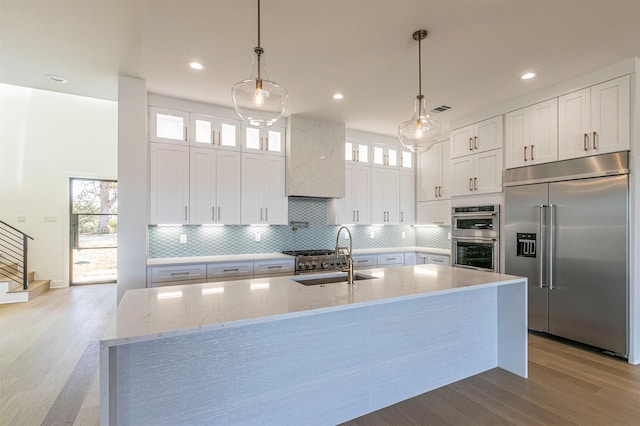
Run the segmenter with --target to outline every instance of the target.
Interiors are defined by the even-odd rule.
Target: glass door
[[[70,284],[88,284],[116,282],[117,278],[117,182],[110,180],[95,180],[76,178],[70,178]]]

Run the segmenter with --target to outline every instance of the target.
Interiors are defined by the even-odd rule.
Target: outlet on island
[[[180,237],[180,244],[186,244],[187,242],[187,235],[185,234],[181,234]]]

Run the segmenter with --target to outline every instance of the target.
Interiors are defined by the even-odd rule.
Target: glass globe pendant
[[[430,118],[426,113],[426,103],[421,90],[421,40],[425,39],[427,35],[427,30],[418,30],[412,34],[413,39],[418,41],[419,49],[419,94],[416,98],[413,116],[408,120],[400,124],[398,128],[398,135],[402,146],[412,152],[424,152],[430,149],[435,143],[439,136],[441,127],[439,122]]]
[[[261,127],[270,126],[282,116],[286,108],[288,93],[283,86],[269,79],[266,70],[264,55],[264,50],[260,45],[260,0],[258,0],[258,46],[254,48],[253,72],[249,79],[236,82],[232,88],[232,100],[237,114],[248,124]]]

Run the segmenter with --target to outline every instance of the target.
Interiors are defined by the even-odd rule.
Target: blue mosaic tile
[[[286,250],[319,249],[332,249],[335,245],[336,233],[340,226],[327,224],[328,200],[311,198],[289,198],[289,221],[309,222],[309,228],[300,228],[294,231],[288,226],[253,227],[249,226],[226,226],[222,227],[204,226],[160,227],[148,226],[148,258],[224,255],[233,254],[280,252]],[[450,227],[428,228],[416,228],[406,225],[400,226],[352,226],[353,244],[356,249],[389,247],[424,246],[439,248],[449,248],[450,243],[447,237]],[[187,235],[187,244],[180,244],[181,234]],[[255,241],[255,233],[260,233],[260,242]]]

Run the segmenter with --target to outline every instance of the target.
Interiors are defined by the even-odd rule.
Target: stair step
[[[35,280],[31,282],[30,281],[28,290],[23,290],[20,286],[19,288],[8,291],[8,293],[28,293],[28,300],[30,300],[50,289],[50,280]]]

